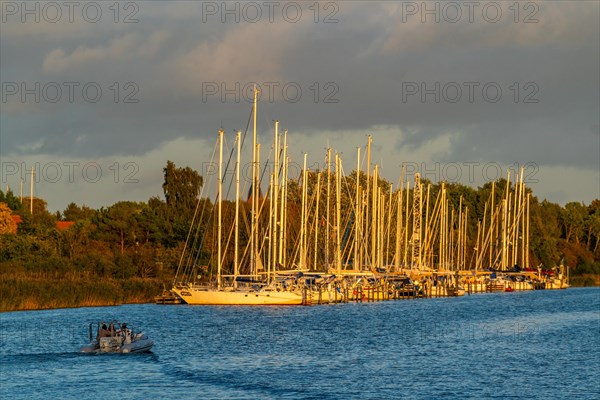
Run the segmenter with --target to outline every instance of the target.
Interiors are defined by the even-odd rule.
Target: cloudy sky
[[[261,90],[257,116],[262,161],[270,157],[274,119],[279,119],[282,129],[287,129],[291,161],[299,166],[306,151],[312,168],[322,168],[327,146],[340,153],[347,173],[356,168],[356,147],[365,148],[368,134],[373,135],[373,164],[377,163],[390,181],[398,182],[401,163],[434,181],[444,180],[477,186],[504,175],[506,170],[524,168],[525,180],[538,197],[563,204],[569,201],[589,202],[600,195],[599,71],[600,3],[593,1],[565,2],[403,2],[399,1],[247,2],[136,1],[126,2],[1,2],[0,41],[0,80],[2,84],[0,131],[1,185],[18,193],[22,177],[25,195],[29,195],[29,171],[35,167],[35,195],[47,199],[50,211],[63,210],[70,201],[98,208],[122,200],[144,200],[161,193],[162,170],[167,160],[197,169],[208,178],[218,130],[222,127],[227,135],[227,150],[234,146],[234,131],[246,129],[251,109],[251,85],[256,82]],[[245,160],[249,162],[251,130],[245,143]]]

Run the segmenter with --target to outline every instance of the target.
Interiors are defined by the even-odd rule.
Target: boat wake
[[[37,363],[46,362],[63,361],[69,359],[73,359],[81,356],[81,353],[77,352],[66,352],[62,353],[44,353],[22,354],[6,354],[0,355],[0,364],[4,365],[5,364],[10,365],[14,363]]]
[[[306,388],[298,387],[294,388],[273,386],[272,383],[266,380],[257,380],[253,377],[249,376],[245,377],[240,371],[220,371],[217,373],[206,370],[191,370],[184,367],[168,363],[163,363],[161,368],[163,373],[169,377],[196,385],[200,385],[208,398],[214,397],[225,398],[280,398],[283,396],[292,396],[292,398],[306,398],[307,394],[310,397],[319,398],[319,392],[312,393],[310,388]]]

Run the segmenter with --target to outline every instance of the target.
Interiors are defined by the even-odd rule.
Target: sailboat
[[[560,266],[553,268],[554,274],[546,278],[544,286],[546,290],[561,289],[565,289],[569,287],[568,278],[568,267],[565,267],[561,262]]]
[[[256,125],[257,93],[256,87],[254,91],[253,114],[254,123],[253,136],[252,163],[252,193],[251,198],[252,204],[250,242],[250,257],[251,275],[239,275],[239,250],[240,172],[241,132],[237,133],[236,197],[236,203],[234,229],[235,236],[234,243],[234,268],[233,275],[223,275],[222,222],[223,184],[223,147],[224,133],[222,128],[219,132],[219,160],[217,205],[217,267],[216,282],[208,285],[196,283],[193,276],[194,266],[190,271],[183,265],[191,258],[182,253],[172,291],[188,304],[195,305],[299,305],[303,304],[302,290],[295,283],[293,279],[278,279],[270,270],[265,280],[260,278],[258,271],[262,269],[262,263],[259,256],[259,244],[258,225],[260,208],[259,201],[259,145],[257,141]],[[193,222],[188,237],[191,247],[186,242],[186,248],[192,251],[195,243],[192,233],[194,229]],[[201,247],[203,240],[199,240],[199,247]],[[191,262],[195,263],[197,257]],[[273,226],[277,226],[276,220]],[[186,279],[182,280],[185,275]]]

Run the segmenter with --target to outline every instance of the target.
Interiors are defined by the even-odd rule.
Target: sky
[[[262,161],[272,160],[274,121],[280,120],[280,132],[287,131],[291,178],[298,178],[306,152],[310,169],[325,169],[326,148],[340,154],[346,174],[357,168],[357,148],[361,149],[360,168],[365,171],[367,135],[373,138],[371,165],[377,164],[382,175],[396,186],[404,163],[407,180],[416,172],[433,181],[459,182],[475,187],[523,169],[524,180],[538,198],[564,204],[573,200],[588,203],[600,196],[600,3],[595,1],[495,2],[482,1],[430,2],[395,1],[247,2],[177,1],[69,2],[0,2],[0,143],[1,187],[19,193],[22,180],[24,197],[30,194],[31,172],[34,168],[34,195],[47,200],[49,211],[64,210],[70,202],[99,209],[123,200],[146,201],[153,196],[162,197],[163,168],[168,160],[198,170],[206,179],[204,196],[213,197],[218,130],[225,130],[225,158],[235,146],[235,131],[246,131],[251,110],[254,83],[260,90],[256,120]],[[244,142],[242,166],[251,163],[252,128],[251,124]]]

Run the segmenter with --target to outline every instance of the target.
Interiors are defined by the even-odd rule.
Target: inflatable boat
[[[99,322],[97,324],[95,338],[93,334],[94,323],[90,323],[89,328],[89,335],[90,341],[89,345],[83,346],[80,352],[89,353],[138,353],[150,351],[154,343],[142,332],[137,332],[127,327],[127,324],[113,321],[109,323]]]

